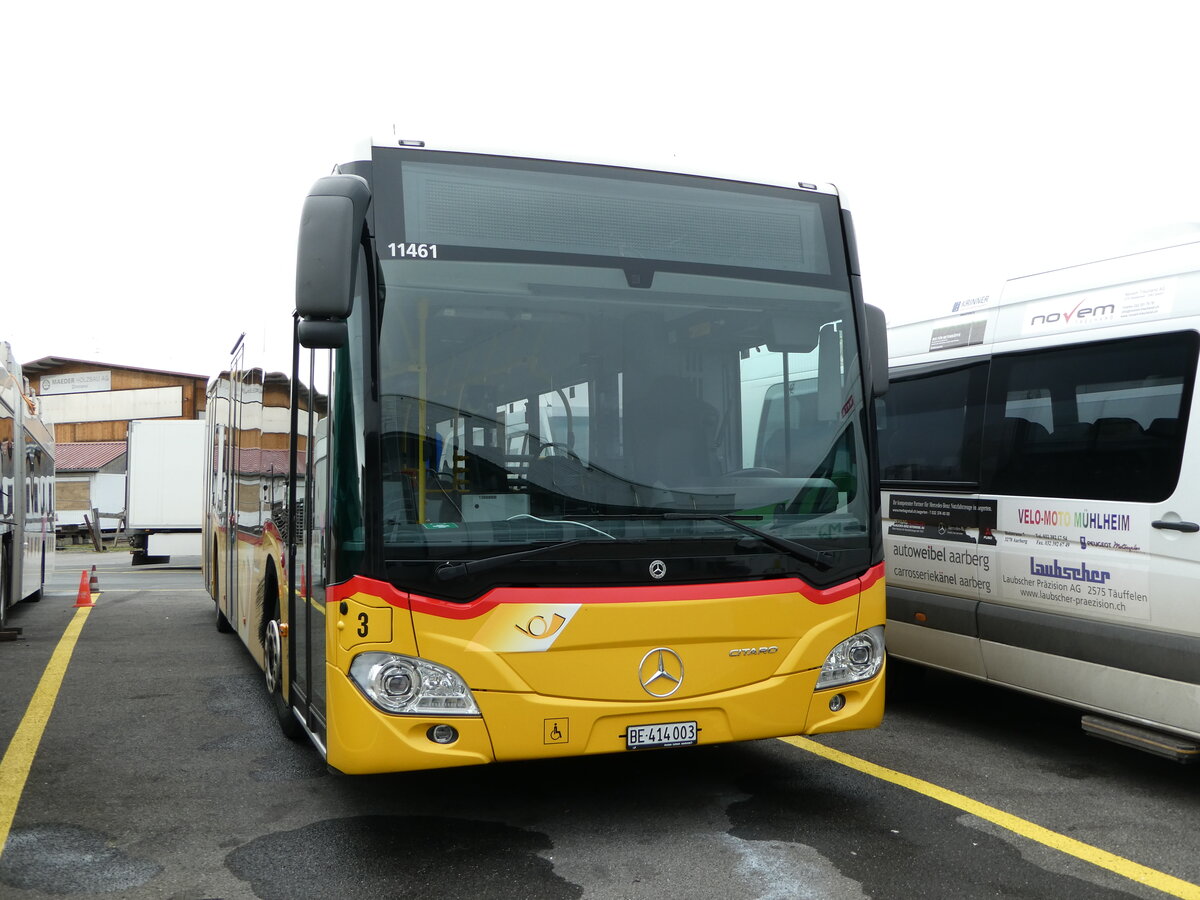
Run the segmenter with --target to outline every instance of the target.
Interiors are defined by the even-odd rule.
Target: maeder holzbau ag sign
[[[111,371],[97,371],[43,376],[40,380],[40,395],[107,391],[111,390]]]

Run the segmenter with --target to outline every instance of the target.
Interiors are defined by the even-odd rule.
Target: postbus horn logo
[[[541,615],[535,615],[523,626],[517,623],[514,627],[519,631],[531,638],[540,640],[549,638],[558,632],[566,622],[566,618],[555,612],[550,621]]]

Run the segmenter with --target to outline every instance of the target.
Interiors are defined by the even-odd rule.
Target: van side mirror
[[[367,209],[371,198],[370,190],[365,179],[356,175],[333,175],[319,179],[308,194],[302,210],[298,246],[296,292],[296,310],[301,318],[300,337],[302,345],[317,346],[340,346],[344,343],[345,321],[352,309],[356,262]]]

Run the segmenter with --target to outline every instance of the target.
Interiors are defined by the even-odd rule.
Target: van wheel
[[[886,680],[885,690],[889,700],[908,700],[920,698],[927,689],[925,683],[928,670],[924,667],[912,662],[897,659],[889,655],[887,659]]]

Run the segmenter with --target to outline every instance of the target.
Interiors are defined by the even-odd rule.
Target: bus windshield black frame
[[[351,334],[373,350],[359,360],[374,388],[363,400],[366,430],[364,483],[367,540],[377,540],[391,580],[410,589],[461,601],[498,584],[619,584],[643,580],[647,561],[664,559],[676,580],[707,581],[799,575],[815,585],[838,583],[866,569],[872,554],[871,458],[859,336],[837,196],[814,191],[605,166],[377,147],[366,173],[372,189],[373,287],[351,321]],[[721,519],[730,517],[814,552],[790,555]],[[440,565],[497,558],[464,578],[438,579]]]

